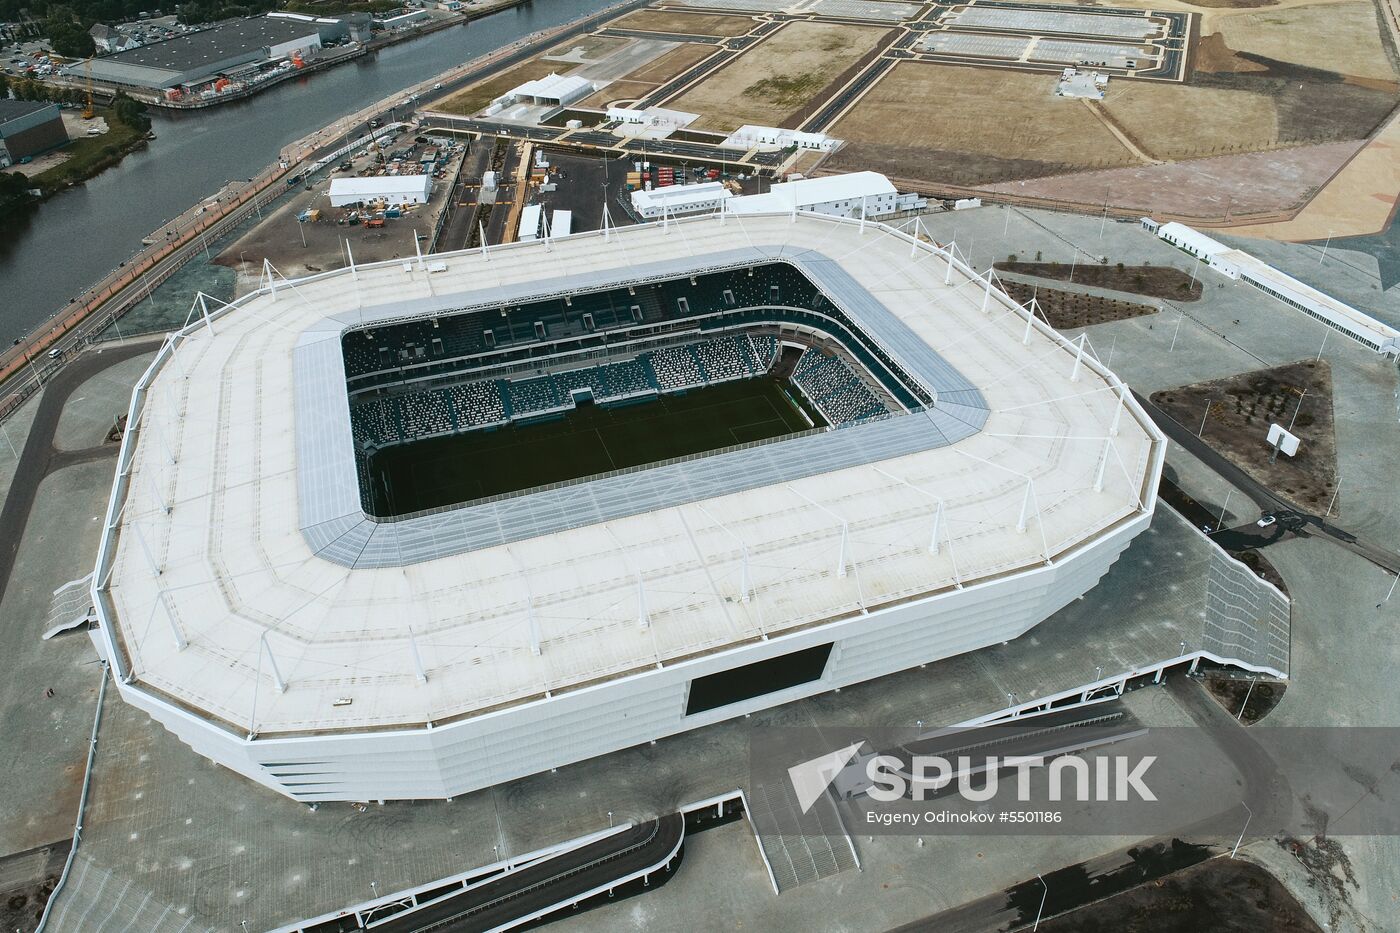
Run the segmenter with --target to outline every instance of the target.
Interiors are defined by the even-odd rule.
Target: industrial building
[[[172,335],[134,389],[91,582],[98,650],[113,667],[115,689],[198,753],[297,801],[445,798],[1015,639],[1091,588],[1151,520],[1166,442],[1119,379],[945,249],[884,225],[818,214],[712,214],[319,273],[289,285],[276,278]],[[738,347],[796,348],[820,368],[888,392],[890,411],[835,427],[378,521],[366,515],[358,464],[385,425],[352,420],[351,402],[390,380],[418,434],[471,429],[447,413],[455,389],[480,426],[544,410],[536,367],[597,366],[601,353],[633,376],[593,385],[612,393],[680,391],[744,362],[717,352],[704,367],[648,369],[621,357],[647,347],[677,360],[683,339]],[[504,412],[486,409],[458,380],[493,368],[523,382]]]
[[[362,177],[333,178],[328,192],[332,207],[342,207],[383,201],[389,204],[422,204],[427,202],[431,194],[432,180],[431,175],[393,175]]]
[[[1230,247],[1185,225],[1175,222],[1160,224],[1148,218],[1142,218],[1142,225],[1170,244],[1199,259],[1208,267],[1230,278],[1250,285],[1371,349],[1387,356],[1400,355],[1400,331],[1393,327],[1279,270],[1244,251]]]
[[[69,138],[63,124],[58,106],[52,103],[11,100],[0,100],[0,167],[7,167],[20,161],[66,144]]]
[[[727,204],[726,209],[732,213],[755,213],[805,211],[841,217],[876,219],[889,216],[907,210],[921,209],[928,203],[916,194],[900,194],[889,180],[882,174],[867,171],[798,180],[775,184],[767,192],[735,198]]]
[[[327,38],[346,35],[349,29],[339,20],[294,16],[261,16],[227,21],[213,27],[103,57],[65,67],[62,73],[68,77],[85,78],[89,67],[93,81],[112,86],[177,94],[194,93],[219,80],[231,81],[251,78],[263,69],[291,59],[313,57]]]
[[[671,185],[657,188],[632,190],[629,194],[633,208],[640,217],[649,220],[719,210],[725,202],[733,199],[733,195],[722,182],[714,181],[687,185]]]

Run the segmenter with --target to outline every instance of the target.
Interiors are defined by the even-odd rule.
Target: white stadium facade
[[[200,298],[189,326],[169,339],[134,391],[92,586],[99,623],[94,635],[125,697],[201,755],[301,801],[445,798],[1016,638],[1092,587],[1151,518],[1166,443],[1122,383],[1083,347],[1060,336],[943,246],[872,221],[786,213],[691,218],[340,270],[289,282],[267,271],[262,288],[229,306]],[[757,373],[784,352],[803,354],[797,377],[836,387],[803,389],[831,426],[689,457],[398,515],[383,513],[364,464],[377,446],[500,425],[585,401],[632,400]]]

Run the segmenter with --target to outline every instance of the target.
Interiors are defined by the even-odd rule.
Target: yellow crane
[[[94,118],[96,114],[93,99],[93,84],[91,66],[91,57],[85,60],[84,67],[86,83],[85,105],[82,116],[86,121]]]

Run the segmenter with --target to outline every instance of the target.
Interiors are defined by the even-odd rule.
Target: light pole
[[[1378,603],[1376,608],[1379,609],[1387,602],[1388,602],[1396,588],[1396,583],[1400,581],[1400,574],[1398,574],[1393,577],[1392,583],[1385,598],[1379,603]]]
[[[1319,261],[1319,265],[1323,264],[1325,260],[1334,230],[1329,229],[1329,232],[1324,245]]]
[[[1241,805],[1246,809],[1248,816],[1235,845],[1231,853],[1231,858],[1234,859],[1241,844],[1244,835],[1252,818],[1252,810],[1242,800]]]
[[[1032,929],[1033,932],[1038,929],[1038,925],[1041,919],[1046,901],[1048,897],[1048,886],[1041,875],[1035,875],[1042,885],[1043,889],[1042,897]]]
[[[1217,523],[1216,532],[1219,532],[1223,524],[1230,498],[1233,492],[1233,488],[1227,489],[1227,494],[1224,505],[1223,504],[1219,520]]]
[[[1207,403],[1200,427],[1198,430],[1198,439],[1202,436],[1203,432],[1212,402],[1212,400],[1208,398]]]

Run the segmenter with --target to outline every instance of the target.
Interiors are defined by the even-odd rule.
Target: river
[[[0,241],[0,347],[26,334],[70,299],[141,248],[141,239],[233,178],[248,177],[274,161],[283,147],[340,117],[536,31],[564,24],[605,6],[610,0],[537,0],[459,26],[400,43],[329,70],[284,83],[251,98],[209,110],[187,113],[151,112],[156,139],[99,176],[54,197],[25,216],[6,218]]]

